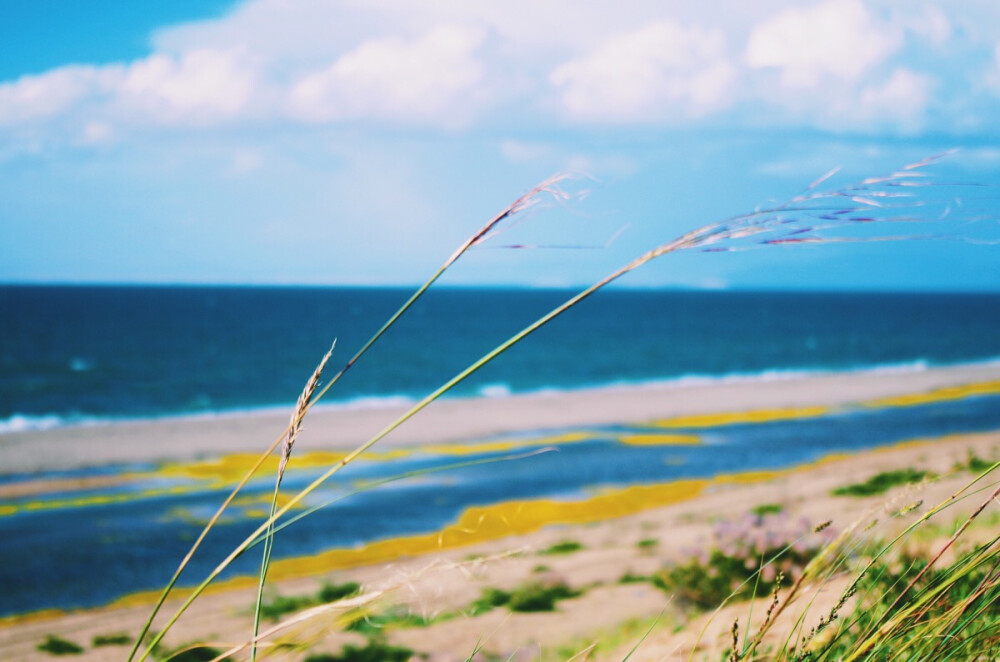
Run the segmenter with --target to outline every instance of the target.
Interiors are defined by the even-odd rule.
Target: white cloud
[[[158,53],[130,64],[117,90],[117,101],[126,111],[135,111],[157,122],[207,124],[237,116],[246,107],[254,86],[254,74],[248,63],[236,52],[200,49],[175,57]]]
[[[43,144],[95,144],[158,126],[206,128],[250,124],[263,128],[357,122],[457,129],[473,125],[546,130],[564,123],[689,124],[707,118],[724,118],[737,126],[797,125],[839,129],[881,128],[898,119],[911,128],[930,118],[970,117],[969,126],[985,125],[993,92],[1000,94],[1000,55],[994,57],[995,27],[1000,11],[916,0],[901,7],[889,0],[773,0],[727,5],[666,0],[618,0],[482,3],[441,0],[414,3],[404,0],[246,0],[221,17],[163,29],[152,37],[153,52],[137,60],[102,66],[74,65],[0,84],[0,126],[27,127],[0,136]],[[965,77],[970,85],[947,84]]]
[[[859,0],[829,0],[824,3],[805,8],[791,7],[760,23],[751,33],[746,52],[746,64],[753,69],[777,68],[783,86],[789,88],[815,87],[832,77],[843,81],[856,81],[899,49],[904,41],[900,27],[876,21]]]
[[[656,120],[681,116],[701,116],[729,105],[733,100],[731,91],[736,75],[735,67],[727,60],[724,35],[719,31],[683,26],[669,20],[655,23],[636,31],[611,38],[596,50],[562,64],[552,71],[549,79],[559,92],[559,100],[564,111],[573,118],[591,121],[623,122]]]
[[[905,131],[911,131],[921,128],[924,118],[924,114],[930,95],[933,83],[929,77],[901,67],[893,71],[889,77],[883,82],[865,87],[861,92],[857,104],[845,110],[844,115],[863,125],[873,124],[885,126],[891,124]]]
[[[89,97],[111,87],[120,76],[120,68],[71,65],[55,69],[39,75],[24,76],[12,82],[0,84],[0,124],[18,124],[54,117],[67,112]]]
[[[477,86],[484,77],[484,67],[475,54],[486,36],[481,29],[442,25],[411,41],[394,38],[376,38],[343,55],[328,67],[305,76],[291,88],[289,110],[294,117],[313,122],[324,122],[372,118],[450,126],[464,124],[476,103]]]
[[[109,142],[114,138],[114,130],[110,125],[104,122],[94,121],[86,124],[83,128],[80,139],[80,143],[86,145],[96,145]]]

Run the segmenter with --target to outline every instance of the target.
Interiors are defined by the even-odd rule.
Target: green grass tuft
[[[92,646],[97,647],[115,645],[126,645],[131,644],[133,640],[129,635],[122,633],[118,634],[104,635],[96,635],[92,640]]]
[[[553,545],[546,549],[540,552],[540,554],[547,555],[570,554],[581,550],[585,548],[579,541],[563,541]]]
[[[784,507],[780,504],[766,503],[757,506],[751,509],[751,513],[758,517],[763,517],[769,515],[773,515],[778,514],[784,511]]]
[[[882,494],[895,486],[917,483],[927,478],[933,478],[934,474],[927,471],[918,470],[911,468],[902,469],[879,473],[863,482],[844,486],[834,489],[832,494],[838,496],[849,496],[864,497]]]
[[[348,644],[344,646],[340,655],[324,654],[316,654],[308,656],[304,662],[408,662],[413,656],[413,651],[405,648],[389,645],[383,642],[375,641],[369,641],[363,648]]]
[[[346,582],[338,584],[325,584],[320,590],[317,595],[318,603],[324,604],[333,602],[355,595],[360,592],[361,586],[355,582]]]
[[[564,599],[575,597],[581,593],[571,590],[566,584],[561,583],[550,586],[544,586],[540,584],[530,584],[520,587],[511,593],[507,606],[512,612],[529,612],[554,611],[557,601]]]
[[[45,641],[35,647],[37,650],[55,655],[62,655],[81,654],[84,650],[80,645],[52,634],[46,636]]]

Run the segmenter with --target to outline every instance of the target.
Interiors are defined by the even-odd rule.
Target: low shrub
[[[862,497],[883,494],[894,486],[916,483],[934,475],[929,472],[910,468],[879,473],[863,482],[844,486],[834,489],[832,493],[837,496],[855,496]]]
[[[334,602],[341,599],[352,596],[360,592],[360,585],[355,582],[346,582],[338,584],[325,584],[317,594],[318,602],[322,604]]]
[[[49,634],[42,643],[36,646],[37,650],[55,655],[63,655],[78,654],[82,653],[84,649],[78,644],[55,635]]]
[[[123,634],[99,635],[92,638],[92,646],[97,647],[115,645],[127,645],[132,643],[132,639],[129,635],[122,633]]]
[[[305,662],[408,662],[414,654],[412,650],[387,644],[383,642],[370,640],[363,648],[349,644],[344,646],[340,655],[324,654],[314,654],[305,658]]]
[[[777,585],[790,585],[833,534],[828,527],[817,534],[805,519],[792,520],[783,514],[760,517],[750,515],[736,522],[721,522],[714,528],[711,544],[691,555],[687,561],[669,566],[652,577],[653,584],[689,604],[705,609],[717,606],[730,597],[739,599],[770,594]]]
[[[568,554],[582,550],[584,547],[579,541],[562,541],[551,546],[539,553],[546,555]]]
[[[570,589],[565,583],[559,583],[549,586],[533,583],[521,587],[512,592],[506,606],[513,612],[528,612],[553,611],[558,600],[576,597],[580,593]]]

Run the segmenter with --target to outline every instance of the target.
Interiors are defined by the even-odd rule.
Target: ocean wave
[[[5,419],[0,420],[0,434],[47,430],[70,425],[83,425],[98,422],[100,419],[78,416],[62,416],[54,414],[36,415],[15,414]]]
[[[836,367],[803,367],[717,374],[705,373],[692,373],[668,377],[561,385],[546,384],[518,388],[504,382],[493,382],[479,386],[471,393],[448,395],[447,399],[490,398],[517,396],[544,396],[600,389],[681,388],[727,384],[785,381],[841,374],[895,374],[918,373],[938,368],[959,367],[1000,367],[1000,357],[991,357],[983,360],[952,363],[936,363],[922,358],[904,362]],[[290,412],[293,405],[289,403],[195,412],[168,412],[158,415],[134,416],[111,416],[85,415],[78,413],[36,415],[16,413],[5,419],[0,419],[0,434],[47,430],[70,426],[108,424],[175,419],[194,419],[264,415]],[[396,393],[383,395],[361,395],[338,400],[327,400],[316,405],[319,410],[361,410],[398,408],[414,405],[420,397]]]

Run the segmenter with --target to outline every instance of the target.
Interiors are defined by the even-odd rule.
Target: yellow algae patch
[[[269,576],[278,579],[288,579],[319,574],[330,571],[397,560],[402,557],[415,556],[536,531],[546,526],[562,524],[581,524],[624,516],[696,498],[715,486],[753,483],[773,479],[851,457],[850,453],[832,453],[812,462],[781,469],[725,474],[708,479],[693,479],[653,485],[642,485],[605,491],[595,496],[577,501],[560,501],[549,499],[516,501],[471,508],[464,511],[457,522],[435,533],[378,541],[354,548],[330,550],[306,557],[294,557],[272,561]],[[204,592],[213,593],[257,586],[257,577],[240,576],[211,584]],[[115,600],[110,606],[142,606],[155,603],[162,591],[157,590],[133,593]],[[916,439],[864,451],[884,452],[926,443],[930,440]],[[188,597],[193,589],[177,587],[174,598]],[[948,435],[940,439],[958,441],[969,435]]]
[[[214,481],[220,483],[234,483],[242,479],[245,475],[259,460],[260,455],[251,453],[233,453],[209,460],[187,463],[177,463],[165,464],[150,474],[155,476],[180,477]],[[342,461],[350,453],[341,451],[313,451],[299,454],[293,454],[289,466],[290,470],[328,467]],[[413,452],[408,449],[391,449],[386,451],[371,451],[361,454],[358,459],[369,461],[389,461],[409,456]],[[272,455],[265,460],[259,471],[260,475],[275,475],[278,464],[278,455]]]
[[[618,440],[621,444],[640,446],[677,445],[697,445],[701,443],[701,438],[697,435],[681,434],[635,434],[619,436]]]
[[[463,456],[494,452],[500,452],[532,447],[573,443],[592,440],[601,436],[591,432],[573,432],[560,435],[509,439],[461,444],[441,444],[424,446],[419,449],[428,454]]]
[[[42,500],[11,504],[0,504],[0,516],[8,516],[24,511],[37,511],[70,508],[77,508],[125,503],[143,498],[148,498],[187,493],[195,490],[191,486],[172,486],[165,488],[150,488],[137,493],[100,494],[60,499]]]
[[[1000,394],[1000,381],[989,381],[935,389],[925,392],[870,400],[861,404],[867,407],[902,407],[926,404],[943,401],[955,400],[975,396]]]
[[[662,419],[653,422],[654,426],[669,428],[706,428],[737,424],[760,423],[822,416],[830,412],[832,408],[823,406],[758,410],[754,410],[742,412],[732,412],[701,414]]]
[[[0,617],[0,628],[53,619],[65,616],[70,612],[58,609],[44,609],[26,613],[11,615]]]

